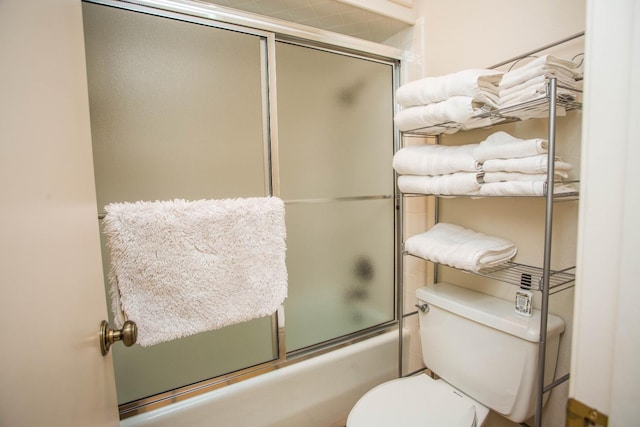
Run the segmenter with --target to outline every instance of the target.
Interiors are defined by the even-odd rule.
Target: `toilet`
[[[447,283],[440,283],[417,289],[416,294],[420,305],[426,305],[426,309],[419,314],[420,337],[424,363],[439,379],[422,374],[389,381],[369,390],[355,405],[348,416],[347,427],[479,427],[483,425],[491,409],[516,423],[522,423],[533,415],[535,410],[539,339],[540,312],[535,309],[532,318],[515,314],[514,303]],[[547,338],[544,379],[546,385],[554,379],[560,336],[564,329],[564,321],[557,316],[549,314],[547,322]]]

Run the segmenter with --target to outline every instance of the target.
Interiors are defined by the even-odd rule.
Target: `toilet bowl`
[[[389,381],[374,388],[365,394],[356,404],[349,415],[347,422],[347,427],[387,427],[391,426],[414,427],[481,427],[489,413],[489,409],[460,392],[442,380],[435,380],[425,374],[420,374],[415,376]]]

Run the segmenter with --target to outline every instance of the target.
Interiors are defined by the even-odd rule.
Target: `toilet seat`
[[[374,388],[364,395],[356,404],[349,415],[346,427],[387,427],[392,425],[407,427],[477,427],[481,426],[488,413],[488,409],[464,395],[448,384],[441,380],[435,380],[424,374],[390,381]]]

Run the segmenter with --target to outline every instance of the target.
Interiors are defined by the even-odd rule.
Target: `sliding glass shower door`
[[[99,209],[112,202],[169,200],[177,198],[189,200],[263,196],[268,195],[270,186],[264,105],[267,97],[264,82],[264,63],[265,37],[89,3],[83,3],[96,188]],[[145,348],[136,345],[132,347],[113,346],[118,402],[122,404],[144,398],[278,358],[271,319],[266,317],[219,330],[200,334]],[[109,272],[108,251],[103,248],[104,271]]]
[[[287,351],[295,351],[394,320],[394,213],[392,160],[393,152],[393,68],[390,64],[278,41],[276,49],[277,64],[280,193],[287,206],[289,297],[285,305],[286,311]]]
[[[346,340],[354,335],[395,321],[395,210],[392,159],[394,146],[393,115],[394,63],[276,40],[275,34],[211,21],[204,13],[195,17],[108,1],[111,6],[85,2],[83,9],[96,187],[99,211],[108,203],[181,199],[189,200],[252,197],[275,195],[285,200],[286,213],[289,296],[285,303],[285,318],[267,317],[149,347],[113,345],[117,393],[122,412],[135,411],[147,404],[168,400],[254,374],[256,369],[272,369],[290,362],[286,355],[321,347],[328,342]],[[111,269],[107,250],[103,248],[104,271]]]

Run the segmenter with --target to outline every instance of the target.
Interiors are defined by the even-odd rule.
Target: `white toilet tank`
[[[540,313],[537,309],[531,318],[520,316],[514,312],[514,303],[446,283],[439,283],[418,289],[416,293],[418,299],[429,306],[428,312],[420,314],[420,332],[424,362],[428,368],[447,382],[474,399],[516,423],[520,423],[534,415],[536,391]],[[545,385],[553,380],[556,365],[560,334],[565,330],[562,318],[549,314],[547,324],[547,343],[545,361]]]

